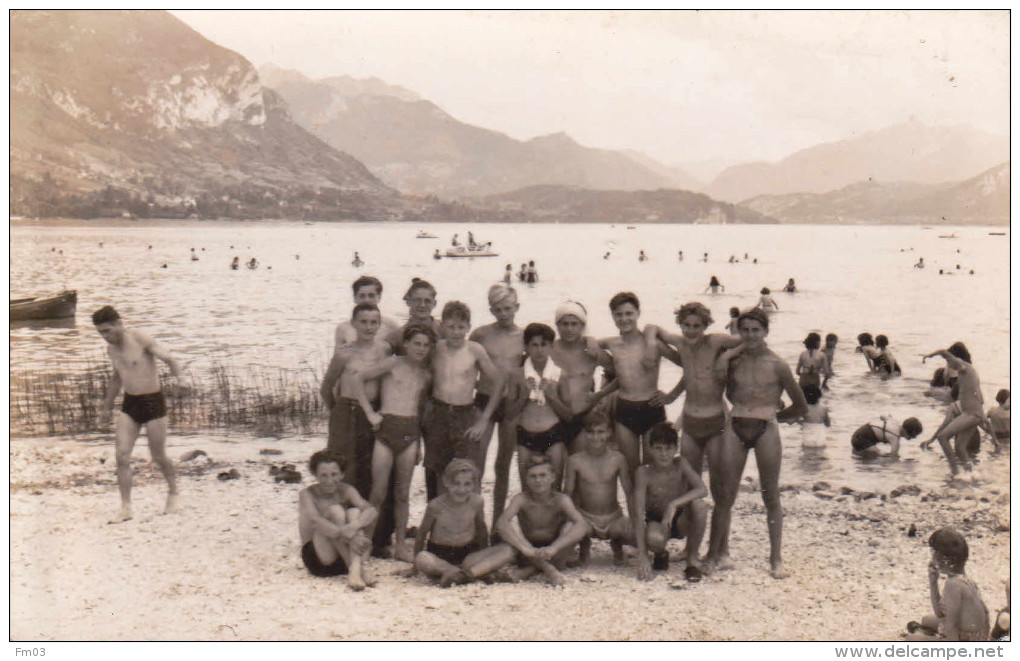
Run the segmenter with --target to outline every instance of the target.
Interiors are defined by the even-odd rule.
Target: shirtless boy
[[[552,585],[562,586],[565,580],[560,570],[565,566],[575,545],[589,533],[589,526],[568,496],[553,489],[555,475],[548,457],[536,454],[530,456],[522,493],[513,497],[497,522],[501,538],[505,541],[482,552],[482,558],[467,572],[476,578],[516,560],[519,568],[511,577],[515,580],[522,580],[541,572]]]
[[[590,535],[581,540],[579,557],[582,565],[588,563],[592,538],[610,540],[614,564],[623,565],[623,543],[634,544],[632,522],[621,509],[617,498],[618,484],[622,486],[629,511],[634,510],[633,489],[629,470],[622,454],[607,447],[612,431],[611,422],[607,414],[600,410],[594,410],[584,417],[584,428],[587,434],[587,441],[582,449],[568,458],[563,492],[573,498],[578,510],[587,522],[591,530]]]
[[[173,463],[165,454],[167,430],[165,397],[161,389],[155,359],[159,358],[169,367],[173,378],[179,381],[182,375],[180,364],[151,337],[139,331],[126,329],[118,313],[110,306],[105,306],[92,314],[92,319],[97,331],[109,345],[107,349],[112,366],[112,376],[100,409],[100,421],[102,425],[109,424],[115,399],[120,391],[124,391],[121,413],[116,422],[116,452],[117,478],[121,499],[120,511],[109,523],[121,523],[133,517],[131,495],[132,483],[131,454],[142,427],[145,426],[151,455],[168,483],[168,495],[163,513],[172,513],[178,511],[178,494]]]
[[[987,641],[989,637],[989,620],[988,611],[974,582],[965,576],[965,567],[969,554],[968,544],[960,533],[950,527],[934,531],[929,540],[932,554],[928,569],[929,591],[933,614],[925,616],[921,623],[911,622],[907,628],[911,634],[907,639],[913,641]],[[939,580],[943,573],[947,576],[940,595]]]
[[[403,298],[408,308],[408,320],[406,325],[413,324],[431,327],[440,339],[444,338],[444,331],[440,323],[431,315],[437,303],[437,293],[432,284],[415,276]],[[402,341],[403,328],[396,328],[383,336],[386,342],[390,344],[393,353],[399,355],[404,353]]]
[[[351,322],[357,334],[356,342],[337,351],[331,360],[320,388],[320,395],[330,412],[329,423],[328,449],[344,457],[346,472],[364,499],[370,496],[372,480],[372,459],[375,443],[372,427],[357,398],[361,388],[369,401],[378,401],[380,391],[378,380],[367,381],[362,385],[361,372],[390,355],[389,346],[377,339],[381,323],[381,316],[377,307],[369,303],[359,303],[353,307]]]
[[[524,341],[527,356],[523,370],[513,374],[510,389],[511,393],[506,407],[508,415],[519,420],[516,436],[519,470],[522,485],[525,478],[525,470],[532,454],[543,454],[549,456],[555,475],[554,487],[558,489],[561,483],[566,454],[566,450],[562,433],[562,420],[569,418],[571,412],[564,402],[566,386],[560,377],[559,368],[549,359],[555,335],[553,330],[545,324],[531,323],[524,329]]]
[[[612,353],[613,366],[619,388],[615,402],[615,436],[618,448],[625,457],[632,474],[641,462],[641,450],[640,439],[657,423],[665,420],[665,410],[662,405],[651,401],[656,395],[663,396],[658,389],[659,359],[664,355],[680,365],[679,359],[672,350],[659,342],[649,347],[649,341],[638,327],[640,304],[636,295],[630,292],[622,292],[613,296],[609,304],[613,319],[620,332],[619,336],[600,340],[600,347]]]
[[[713,479],[714,505],[708,558],[710,565],[721,569],[731,567],[728,548],[731,513],[749,450],[754,449],[761,482],[762,495],[766,510],[770,545],[771,576],[778,579],[789,575],[782,562],[782,531],[783,513],[778,484],[782,457],[782,448],[777,421],[794,421],[805,414],[807,405],[788,365],[768,347],[765,341],[769,327],[768,316],[756,307],[741,314],[739,321],[742,345],[722,353],[716,367],[727,376],[727,395],[732,405],[730,426],[720,442],[710,448],[709,464],[720,466],[722,482],[717,493]],[[777,414],[776,407],[784,390],[793,403]]]
[[[414,566],[417,571],[427,576],[439,578],[442,587],[469,582],[477,577],[467,573],[483,556],[479,552],[487,546],[488,534],[484,518],[484,505],[482,497],[477,491],[479,471],[470,460],[457,458],[451,461],[444,470],[442,478],[447,491],[428,503],[415,540]]]
[[[450,301],[443,307],[442,324],[446,338],[437,343],[433,358],[432,396],[426,407],[426,413],[423,420],[426,484],[429,501],[439,495],[439,476],[453,458],[467,458],[478,463],[480,441],[500,400],[492,397],[480,415],[474,404],[474,390],[480,374],[484,374],[493,385],[493,392],[503,392],[505,378],[481,345],[466,339],[470,326],[470,309],[461,301]]]
[[[671,425],[664,422],[654,425],[649,440],[649,461],[636,471],[634,493],[634,524],[638,553],[638,578],[645,581],[651,579],[651,570],[667,570],[670,563],[666,545],[669,539],[687,537],[685,578],[694,583],[704,575],[698,559],[698,552],[704,533],[707,516],[707,507],[704,502],[707,491],[701,477],[684,458],[676,456],[678,437]],[[654,554],[654,562],[649,564],[648,550]]]
[[[301,554],[303,562],[311,574],[320,577],[330,577],[348,574],[348,587],[357,591],[376,583],[364,567],[365,560],[371,548],[371,542],[364,531],[376,521],[376,511],[358,492],[352,485],[343,482],[345,463],[343,456],[322,449],[311,456],[309,467],[317,482],[299,492],[299,529],[302,545]]]
[[[421,455],[420,414],[426,393],[430,391],[432,375],[428,360],[437,339],[432,329],[426,326],[409,325],[403,332],[403,343],[408,353],[404,356],[391,356],[376,365],[362,369],[356,385],[357,398],[375,433],[375,439],[372,460],[372,481],[369,501],[378,512],[385,501],[392,467],[396,466],[394,485],[395,558],[410,563],[415,557],[404,544],[408,517],[410,485],[414,467]],[[381,404],[379,412],[374,411],[365,392],[365,382],[380,379]]]
[[[365,303],[378,306],[382,295],[383,286],[380,280],[372,276],[361,276],[352,283],[352,287],[355,305]],[[339,351],[341,347],[353,344],[357,339],[357,333],[350,321],[345,320],[336,327],[334,352]],[[381,325],[379,336],[384,338],[389,333],[401,326],[396,320],[381,315]]]
[[[997,449],[1000,442],[1009,443],[1010,439],[1011,421],[1011,412],[1010,391],[1007,389],[1000,389],[996,396],[997,405],[989,409],[987,413],[987,418],[991,427],[991,433],[993,441]]]
[[[971,466],[967,457],[958,457],[949,441],[953,436],[963,435],[980,425],[987,430],[991,429],[983,410],[983,399],[980,388],[980,379],[971,362],[970,354],[962,342],[956,342],[947,349],[935,351],[922,357],[922,363],[932,356],[942,356],[947,362],[947,375],[951,371],[956,378],[959,389],[959,405],[961,412],[951,423],[941,428],[936,437],[945,454],[950,467],[951,475],[955,477],[959,471],[958,465],[962,463],[965,471],[971,471]]]
[[[603,397],[616,388],[615,382],[595,392],[594,372],[599,364],[608,365],[611,361],[609,355],[598,347],[598,343],[593,338],[584,335],[587,319],[586,308],[579,302],[570,300],[562,303],[555,309],[555,322],[559,337],[553,344],[551,358],[561,371],[561,381],[566,384],[564,403],[570,408],[571,416],[563,424],[564,440],[570,455],[581,450],[579,439],[586,414],[594,408]]]
[[[487,291],[491,314],[497,319],[495,323],[479,327],[472,332],[469,339],[483,346],[493,363],[507,378],[520,370],[520,360],[524,351],[523,330],[513,322],[519,307],[516,290],[506,284],[495,284]],[[502,510],[508,490],[509,472],[514,450],[516,431],[516,421],[505,418],[504,401],[506,394],[505,390],[496,394],[497,404],[489,424],[482,435],[478,451],[480,476],[479,483],[484,475],[486,458],[494,427],[498,424],[494,495],[499,510],[494,508],[494,521]],[[476,386],[475,405],[479,412],[483,412],[493,397],[493,384],[483,373]]]
[[[677,398],[682,390],[687,390],[681,420],[682,436],[682,455],[698,474],[702,472],[703,460],[707,447],[721,437],[725,429],[726,408],[723,399],[725,380],[715,373],[715,362],[721,352],[736,346],[741,342],[740,338],[718,333],[706,334],[706,330],[713,322],[710,310],[699,302],[689,302],[676,310],[676,321],[682,331],[681,335],[670,334],[652,325],[646,327],[646,335],[653,331],[662,340],[677,348],[684,370],[682,380],[661,402],[668,405]]]

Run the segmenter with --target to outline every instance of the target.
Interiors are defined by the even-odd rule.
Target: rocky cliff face
[[[295,124],[276,95],[263,89],[258,73],[244,57],[212,43],[168,13],[155,11],[16,11],[11,16],[11,171],[12,213],[23,215],[92,215],[291,217],[392,217],[400,212],[399,194],[384,185],[355,159],[327,146]]]

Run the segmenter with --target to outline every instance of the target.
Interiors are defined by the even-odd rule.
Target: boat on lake
[[[10,321],[44,320],[51,319],[73,318],[76,312],[77,294],[75,290],[67,290],[55,296],[45,298],[33,297],[10,300]]]
[[[946,235],[939,235],[938,239],[939,238],[948,239],[953,239],[960,238],[954,233]]]
[[[417,234],[415,238],[420,239],[434,239],[438,238],[437,236],[429,233],[421,229]]]
[[[499,253],[484,245],[471,249],[461,245],[446,249],[446,257],[491,257],[498,256]]]

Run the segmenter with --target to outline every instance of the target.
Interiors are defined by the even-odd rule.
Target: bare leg
[[[531,456],[535,453],[528,448],[522,445],[517,445],[517,454],[520,485],[524,486],[526,482],[526,468],[529,464]]]
[[[625,517],[620,517],[611,524],[607,531],[613,555],[613,564],[621,567],[624,563],[623,545],[628,544],[636,546],[633,534],[633,525],[629,518]]]
[[[681,455],[691,466],[695,471],[701,474],[703,467],[703,462],[705,452],[702,447],[695,439],[686,432],[683,432],[681,440]]]
[[[758,441],[755,449],[755,453],[761,484],[762,496],[766,510],[770,547],[770,565],[772,578],[781,579],[790,575],[783,565],[782,558],[782,536],[783,512],[779,489],[779,478],[782,456],[782,449],[778,426],[773,422]]]
[[[617,446],[619,450],[624,456],[627,461],[628,467],[632,477],[640,463],[640,446],[638,437],[628,428],[620,423],[615,423],[615,437]]]
[[[515,550],[508,544],[502,543],[471,554],[467,557],[462,565],[464,572],[474,580],[491,573],[505,566],[514,560],[516,555]]]
[[[664,525],[658,522],[649,521],[646,526],[646,546],[648,550],[657,555],[664,553],[669,536]]]
[[[413,553],[406,546],[406,532],[409,515],[409,495],[417,451],[416,446],[412,444],[401,453],[396,459],[396,475],[394,489],[395,547],[394,558],[406,562],[413,562],[414,558]]]
[[[707,449],[708,464],[710,475],[710,486],[714,504],[711,520],[711,529],[708,554],[706,560],[710,567],[720,569],[731,569],[733,565],[729,557],[728,540],[733,506],[737,496],[740,481],[747,458],[747,449],[729,428],[725,433],[710,444]]]
[[[512,421],[505,420],[498,426],[498,444],[495,462],[495,482],[493,492],[493,518],[491,528],[495,534],[495,524],[504,510],[509,488],[509,475],[516,444],[516,420]]]
[[[167,456],[165,451],[167,435],[167,426],[166,417],[149,421],[146,425],[146,432],[151,456],[161,471],[168,484],[168,495],[165,507],[164,514],[178,512],[178,491],[176,481],[176,475],[173,463]]]
[[[949,440],[953,437],[962,434],[968,430],[977,426],[978,422],[977,417],[969,414],[962,414],[952,421],[938,434],[937,439],[949,463],[952,476],[957,475],[960,463],[966,471],[971,471],[969,458],[965,453],[958,458]]]
[[[435,555],[427,551],[421,551],[414,559],[414,564],[418,571],[427,576],[435,578],[439,578],[455,572],[459,571],[458,567],[449,563]]]
[[[374,444],[371,460],[371,485],[370,494],[368,499],[371,505],[381,514],[383,510],[382,505],[385,499],[394,458],[392,452],[388,446],[377,439]],[[366,534],[371,540],[374,536],[375,528],[381,523],[378,517],[375,522],[366,530]]]
[[[707,518],[707,506],[701,498],[687,504],[683,517],[684,521],[684,528],[687,540],[685,548],[685,555],[687,567],[700,567],[698,552],[704,536]]]
[[[118,513],[109,523],[120,523],[131,519],[133,515],[131,503],[132,471],[130,463],[132,450],[137,439],[141,428],[128,414],[118,413],[116,424],[116,471],[121,500],[121,506]]]
[[[337,556],[341,557],[349,569],[352,562],[352,553],[347,543],[339,539],[327,537],[316,531],[313,535],[313,545],[320,560],[327,565],[332,564]],[[342,506],[334,505],[327,509],[326,518],[339,525],[345,524],[347,520],[347,512]]]
[[[362,530],[351,540],[351,544],[360,537],[364,537],[365,549],[363,553],[355,553],[352,549],[350,556],[348,579],[348,586],[355,591],[364,590],[366,586],[375,584],[375,579],[367,570],[365,566],[371,550],[371,544],[370,539],[364,536],[366,531]],[[360,509],[352,507],[347,509],[345,515],[347,521],[355,521],[361,514]],[[330,508],[331,515],[335,508]]]
[[[560,490],[562,485],[562,480],[567,456],[566,447],[562,442],[558,442],[549,448],[547,453],[550,458],[555,477],[554,486],[555,490]]]
[[[478,489],[480,492],[482,481],[485,475],[487,454],[496,425],[491,419],[478,443],[475,462],[479,470]],[[500,423],[501,428],[504,423]]]

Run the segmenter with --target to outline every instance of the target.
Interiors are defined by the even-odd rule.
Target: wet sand
[[[595,542],[589,567],[568,571],[566,589],[555,589],[536,579],[521,584],[473,585],[442,590],[421,579],[396,575],[409,565],[393,560],[373,560],[371,566],[380,578],[378,586],[358,594],[347,589],[343,579],[312,578],[300,563],[296,519],[298,484],[276,484],[269,475],[269,465],[294,462],[310,482],[304,462],[314,443],[232,443],[191,438],[171,450],[180,470],[182,512],[162,516],[166,483],[148,460],[143,438],[135,451],[135,520],[115,526],[105,523],[117,508],[112,446],[45,439],[11,443],[11,640],[508,640],[899,640],[905,623],[928,612],[926,537],[939,526],[954,525],[966,535],[972,552],[968,570],[992,611],[1004,605],[1003,583],[1009,568],[1009,486],[946,488],[894,495],[841,494],[839,485],[785,485],[784,553],[792,578],[775,582],[767,573],[767,538],[761,497],[746,484],[735,507],[731,551],[738,568],[710,575],[699,584],[684,583],[681,561],[646,584],[636,580],[633,557],[624,568],[613,567],[607,542]],[[419,475],[412,493],[412,523],[421,516],[424,495]],[[180,463],[181,455],[198,447],[210,456]],[[222,482],[217,473],[236,468],[241,478]],[[683,543],[673,540],[669,548],[678,558]],[[261,455],[263,448],[279,448],[281,455]]]

